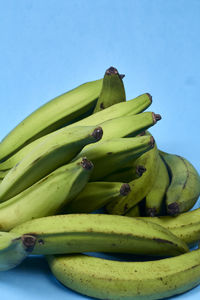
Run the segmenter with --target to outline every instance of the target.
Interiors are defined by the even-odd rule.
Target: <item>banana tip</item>
[[[120,195],[125,196],[129,194],[127,193],[129,193],[131,189],[129,184],[127,183],[125,183],[121,186],[120,191]]]
[[[150,139],[150,144],[152,148],[153,148],[155,144],[155,140],[153,136],[151,136]]]
[[[82,159],[81,164],[83,168],[87,170],[91,170],[93,167],[93,163],[90,161],[85,157],[83,158]]]
[[[178,203],[174,202],[172,203],[167,206],[167,210],[168,214],[174,216],[178,214],[179,214],[180,210],[179,212],[179,207]]]
[[[32,251],[34,248],[36,241],[36,237],[33,235],[29,235],[25,234],[23,235],[22,235],[21,239],[23,244],[26,249],[27,252],[32,252]]]
[[[143,176],[142,175],[146,170],[146,168],[144,166],[140,165],[139,164],[136,168],[136,172],[139,177]]]
[[[154,124],[158,121],[162,119],[161,115],[159,114],[152,113],[153,117]]]
[[[118,70],[112,66],[106,70],[106,75],[118,74]]]
[[[146,93],[146,94],[149,98],[149,99],[152,104],[152,97],[150,93]]]
[[[148,208],[146,214],[147,212],[147,216],[151,217],[155,217],[157,215],[157,211],[155,207],[151,207],[153,208]]]
[[[97,141],[101,139],[103,135],[103,129],[100,127],[96,127],[98,128],[95,128],[92,134],[92,135]]]

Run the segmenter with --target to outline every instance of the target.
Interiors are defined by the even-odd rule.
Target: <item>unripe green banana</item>
[[[158,156],[159,166],[157,175],[153,185],[150,191],[146,196],[146,215],[152,217],[164,214],[165,210],[165,205],[164,201],[167,188],[168,188],[170,181],[168,171],[165,164],[161,158],[159,154]]]
[[[166,256],[174,256],[188,251],[188,246],[169,231],[163,227],[153,223],[122,216],[99,214],[66,214],[41,218],[29,221],[15,227],[10,231],[19,234],[33,234],[36,238],[36,243],[32,254],[41,254],[41,255],[56,254],[90,252],[110,252],[127,253]]]
[[[90,181],[98,181],[107,175],[121,168],[125,164],[140,156],[140,155],[154,147],[154,141],[153,137],[149,136],[144,136],[142,137],[124,138],[114,139],[103,141],[96,144],[96,147],[87,147],[82,150],[74,159],[78,158],[81,156],[85,156],[89,159],[94,163],[94,169],[90,179]]]
[[[153,261],[131,262],[117,261],[99,258],[81,254],[52,256],[47,256],[47,260],[52,272],[59,281],[66,286],[75,291],[93,298],[115,300],[131,300],[135,299],[148,300],[167,298],[187,291],[197,286],[200,282],[200,249],[174,257]]]
[[[143,220],[151,221],[164,227],[170,230],[170,231],[181,239],[189,245],[191,246],[200,240],[200,208],[197,208],[197,209],[183,213],[180,214],[176,216],[163,216],[151,218],[152,217],[142,217]]]
[[[197,200],[200,194],[200,177],[197,171],[194,167],[189,161],[184,158],[180,156],[166,153],[160,151],[161,156],[165,162],[168,168],[171,177],[171,181],[166,193],[166,199],[167,213],[170,215],[176,215],[185,211],[187,211],[193,207]]]
[[[136,160],[132,164],[133,169],[133,173],[136,173],[137,167],[144,171],[143,172],[142,176],[129,182],[130,187],[131,191],[127,196],[110,202],[106,207],[107,212],[110,214],[124,215],[133,207],[138,203],[143,200],[143,199],[149,192],[156,178],[157,173],[158,169],[158,155],[159,155],[156,144],[154,148],[143,154]],[[145,137],[150,137],[149,135]]]
[[[34,236],[30,235],[24,235],[20,236],[20,235],[14,233],[0,232],[0,271],[5,271],[13,268],[20,264],[32,251],[35,245],[36,239]]]
[[[30,220],[55,214],[60,211],[61,208],[76,197],[86,185],[92,172],[93,167],[92,163],[85,158],[81,158],[74,162],[63,166],[57,169],[27,189],[8,200],[0,204],[0,230],[7,231],[11,230],[15,226]]]
[[[118,182],[106,182],[101,181],[97,182],[89,182],[73,201],[66,205],[66,207],[63,211],[63,212],[68,213],[90,213],[102,208],[108,203],[112,200],[117,197],[121,197],[125,196],[130,192],[130,188],[128,184],[124,183],[125,184]]]
[[[110,67],[110,68],[106,70],[103,80],[103,82],[101,92],[97,102],[93,113],[95,113],[111,106],[117,103],[126,101],[125,91],[122,79],[122,75],[121,77],[117,69],[113,67]]]
[[[116,137],[118,138],[128,136],[134,136],[146,129],[156,124],[157,121],[160,120],[160,115],[149,112],[145,112],[136,115],[126,116],[121,117],[108,120],[99,124],[99,125],[103,130],[104,134],[103,135],[102,140],[110,139]],[[31,151],[31,147],[35,144],[36,147],[38,140],[37,140],[23,148],[14,155],[0,165],[0,178],[4,178],[11,168],[15,166],[15,164],[19,163],[27,154],[27,153]],[[70,131],[72,127],[68,126],[69,127],[62,129],[65,131]],[[51,136],[53,134],[46,136],[46,138]],[[61,133],[60,129],[57,133]],[[44,138],[41,140],[44,142]]]
[[[55,133],[48,138],[46,138],[44,142],[40,144],[36,147],[26,156],[13,168],[9,172],[6,176],[1,183],[0,188],[0,201],[6,200],[18,194],[57,168],[67,163],[78,154],[81,150],[86,144],[95,142],[101,139],[103,132],[100,126],[96,128],[88,126],[89,127],[75,127],[68,130],[63,130],[58,133]]]
[[[140,211],[139,204],[136,205],[129,210],[126,214],[126,216],[133,217],[140,217]]]
[[[51,132],[56,130],[79,117],[94,108],[101,91],[102,85],[102,78],[100,80],[89,82],[82,85],[60,96],[53,99],[42,106],[35,111],[26,118],[5,137],[0,144],[0,161],[8,158],[19,150],[26,145],[39,138]]]

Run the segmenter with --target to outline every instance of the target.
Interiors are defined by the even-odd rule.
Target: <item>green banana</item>
[[[82,150],[75,158],[76,159],[81,156],[85,156],[94,163],[94,169],[90,179],[90,181],[98,181],[102,179],[102,178],[120,168],[129,161],[134,159],[138,157],[143,153],[151,149],[154,145],[154,141],[153,137],[149,136],[142,136],[144,137],[121,138],[102,141],[96,144],[96,147],[87,147]]]
[[[75,127],[68,130],[63,130],[58,133],[55,133],[48,138],[42,143],[36,147],[26,156],[13,168],[9,172],[5,177],[1,183],[0,188],[0,201],[4,201],[18,194],[57,168],[67,163],[78,154],[81,150],[86,144],[95,142],[101,139],[103,132],[101,127],[93,127],[89,126],[87,127]]]
[[[140,217],[140,208],[138,203],[137,205],[136,205],[129,210],[126,214],[126,216],[133,217]]]
[[[112,67],[110,67],[110,68],[106,70],[103,80],[103,82],[101,92],[97,102],[93,113],[95,113],[117,103],[121,102],[126,101],[126,98],[125,91],[122,79],[116,68]]]
[[[145,112],[136,115],[126,116],[110,119],[97,125],[101,127],[104,133],[102,139],[103,140],[110,139],[115,137],[134,136],[146,129],[156,124],[157,121],[160,120],[160,115],[149,112]],[[15,166],[15,164],[19,163],[27,154],[30,151],[33,144],[37,145],[38,141],[37,139],[36,141],[23,148],[14,155],[0,165],[0,178],[4,178],[11,168]],[[57,133],[64,131],[70,131],[71,127],[69,126],[61,131],[57,131]],[[54,136],[52,134],[47,137]],[[41,140],[44,142],[44,138]]]
[[[158,155],[159,155],[156,144],[154,148],[143,154],[136,160],[132,164],[133,169],[133,173],[136,173],[137,168],[143,170],[142,176],[129,182],[131,190],[127,196],[120,199],[116,199],[110,202],[106,207],[107,212],[111,214],[124,215],[133,207],[143,199],[149,192],[156,178],[157,173],[158,169]],[[143,138],[146,137],[151,137],[149,136],[142,136]],[[146,170],[144,173],[144,169]]]
[[[72,163],[62,166],[46,176],[27,189],[8,200],[0,204],[0,231],[8,231],[17,225],[36,218],[43,217],[55,214],[60,211],[61,208],[75,198],[78,194],[86,185],[92,172],[93,167],[92,163],[85,158],[82,158]]]
[[[166,191],[169,185],[170,180],[169,177],[168,171],[165,164],[161,158],[159,154],[158,156],[159,166],[157,175],[153,185],[150,191],[146,196],[146,215],[148,216],[155,217],[153,216],[164,214],[165,207],[164,206],[164,202]]]
[[[165,162],[168,168],[171,177],[171,181],[166,193],[166,199],[167,213],[170,215],[176,215],[183,212],[187,211],[193,207],[197,200],[200,194],[200,177],[197,171],[194,167],[189,161],[182,157],[177,155],[169,154],[165,152],[160,152],[161,156]]]
[[[180,214],[176,216],[163,216],[151,218],[152,217],[142,217],[143,220],[151,221],[164,227],[170,230],[170,231],[181,239],[189,245],[191,246],[200,240],[200,208],[197,208],[197,209],[183,213]]]
[[[99,258],[81,254],[52,256],[47,256],[47,261],[52,272],[59,281],[66,286],[75,291],[93,298],[115,300],[131,300],[136,299],[149,300],[167,298],[187,291],[197,286],[200,282],[200,249],[178,256],[154,261],[129,262],[125,261],[117,261]]]
[[[32,251],[35,245],[36,239],[34,236],[30,235],[25,235],[19,236],[18,234],[5,232],[0,232],[0,271],[5,271],[13,268],[20,264]]]
[[[125,184],[118,182],[106,182],[100,181],[98,182],[89,182],[73,201],[66,205],[66,207],[63,211],[66,213],[90,213],[102,208],[108,203],[112,200],[117,197],[121,197],[125,196],[130,192],[130,188],[128,184],[124,183]]]
[[[94,81],[83,84],[72,90],[48,102],[39,108],[31,114],[25,119],[16,127],[4,138],[0,144],[0,161],[5,160],[15,153],[19,150],[26,145],[39,138],[53,131],[54,131],[84,114],[91,111],[96,104],[98,96],[99,97],[102,86],[102,79]]]
[[[39,254],[43,255],[71,253],[91,252],[110,252],[127,253],[166,256],[174,256],[189,251],[187,245],[168,230],[163,227],[153,223],[123,216],[100,214],[66,214],[41,218],[29,221],[15,227],[10,231],[19,234],[33,234],[36,238],[36,243],[34,248],[32,254]]]

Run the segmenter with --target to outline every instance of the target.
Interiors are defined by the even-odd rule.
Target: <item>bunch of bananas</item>
[[[116,68],[110,66],[102,79],[84,84],[50,101],[31,114],[7,135],[0,144],[0,271],[8,270],[18,265],[31,253],[45,256],[52,272],[58,280],[71,289],[88,296],[100,299],[159,299],[182,293],[200,284],[200,249],[193,250],[189,247],[196,245],[200,237],[200,209],[191,210],[200,195],[200,176],[192,164],[183,157],[159,150],[155,140],[148,129],[161,119],[160,115],[148,111],[144,112],[152,103],[151,95],[146,93],[126,102],[123,80],[124,75],[119,74]],[[112,253],[112,260],[93,256],[89,252],[97,252]],[[131,261],[119,259],[119,253],[126,255],[132,254]]]

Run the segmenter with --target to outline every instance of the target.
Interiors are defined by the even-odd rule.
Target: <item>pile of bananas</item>
[[[50,101],[31,114],[7,135],[0,144],[0,271],[8,270],[18,265],[30,254],[45,255],[51,271],[60,282],[79,293],[98,299],[159,299],[182,293],[200,284],[200,249],[190,250],[200,240],[200,209],[191,210],[200,195],[200,176],[192,164],[183,157],[167,153],[159,150],[151,133],[147,130],[161,119],[160,115],[145,110],[153,103],[151,95],[146,93],[126,102],[123,76],[113,67],[109,67],[102,79],[84,84]],[[113,259],[95,257],[94,252],[110,253]]]

